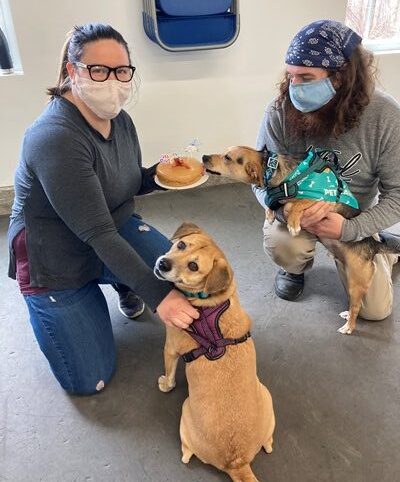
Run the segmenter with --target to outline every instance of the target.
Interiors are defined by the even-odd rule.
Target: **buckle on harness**
[[[195,360],[195,357],[192,351],[191,351],[182,355],[183,360],[187,363],[191,362]]]
[[[282,186],[284,191],[285,197],[288,197],[289,196],[287,183],[286,182],[282,184]]]
[[[267,167],[272,169],[275,170],[277,169],[278,165],[278,158],[277,154],[274,153],[268,158],[267,163]]]

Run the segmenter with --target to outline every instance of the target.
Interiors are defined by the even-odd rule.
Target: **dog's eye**
[[[177,248],[180,250],[184,250],[186,248],[186,244],[182,241],[179,241],[178,245],[177,243]]]
[[[243,164],[243,159],[244,158],[240,157],[237,159],[237,163],[241,165]]]
[[[189,270],[194,271],[198,271],[198,267],[197,263],[193,262],[189,262],[188,265]]]
[[[229,155],[225,155],[224,158],[224,160],[228,162],[232,161],[231,157]]]

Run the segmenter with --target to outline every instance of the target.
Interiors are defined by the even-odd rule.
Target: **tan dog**
[[[157,275],[174,283],[177,288],[187,293],[189,301],[201,310],[219,306],[223,303],[230,304],[221,314],[218,322],[220,331],[224,338],[235,339],[239,343],[226,346],[225,355],[211,361],[203,355],[185,365],[189,394],[183,405],[180,429],[183,456],[182,461],[187,464],[193,454],[205,463],[210,464],[229,474],[233,481],[242,482],[257,481],[249,465],[262,447],[267,453],[271,453],[275,420],[271,395],[265,386],[260,383],[256,371],[256,355],[253,340],[246,336],[250,329],[251,321],[240,305],[232,270],[222,252],[207,234],[194,224],[184,223],[173,236],[174,244],[168,253],[157,260],[155,271]],[[166,342],[164,350],[165,374],[159,378],[160,391],[167,392],[175,388],[175,374],[179,356],[196,349],[200,346],[186,331],[167,326]],[[208,294],[206,299],[195,298],[195,293]]]
[[[370,287],[375,270],[373,259],[376,254],[382,252],[396,252],[371,237],[355,242],[347,243],[331,239],[320,238],[321,243],[339,260],[344,264],[347,278],[347,288],[350,306],[348,310],[339,314],[348,321],[337,331],[344,334],[351,334],[355,327],[358,314],[360,310],[362,299]],[[230,147],[224,154],[203,155],[203,162],[208,172],[226,177],[249,184],[254,184],[260,187],[267,187],[264,183],[264,165],[263,152],[244,146]],[[300,224],[303,211],[318,201],[308,199],[291,199],[283,205],[289,231],[294,237],[298,234],[301,228]],[[300,159],[278,155],[278,165],[272,177],[268,183],[268,187],[275,187],[281,184],[286,177],[299,163]],[[332,203],[332,211],[337,212],[346,218],[351,218],[359,214],[359,210],[340,203]],[[274,220],[274,212],[268,209],[265,215],[271,224]]]

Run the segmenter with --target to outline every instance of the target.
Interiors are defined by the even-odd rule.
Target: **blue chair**
[[[145,32],[150,39],[167,51],[185,51],[224,48],[230,46],[236,39],[239,33],[240,26],[239,15],[239,0],[143,0],[143,20]]]

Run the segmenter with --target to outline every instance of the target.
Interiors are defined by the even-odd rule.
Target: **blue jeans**
[[[103,266],[102,276],[79,289],[51,290],[35,295],[24,295],[29,311],[31,324],[40,347],[46,357],[55,376],[63,388],[71,394],[88,395],[98,392],[111,380],[116,368],[116,351],[110,317],[106,301],[98,284],[114,284],[120,282],[107,267]],[[132,245],[148,266],[153,267],[157,258],[169,250],[171,244],[168,239],[137,216],[133,216],[119,231],[120,235]],[[149,230],[139,230],[139,226],[149,226]]]

